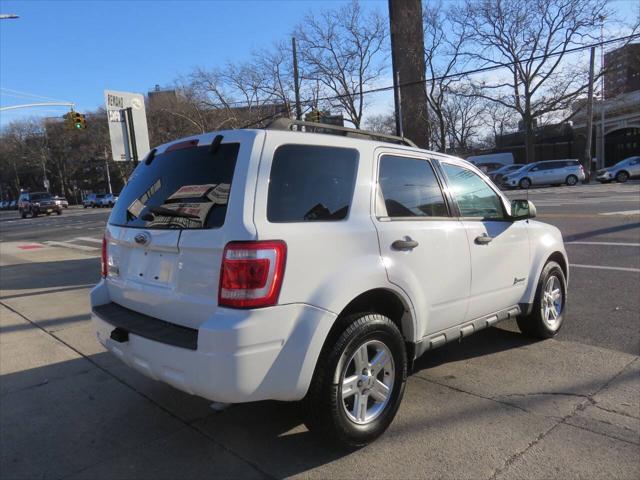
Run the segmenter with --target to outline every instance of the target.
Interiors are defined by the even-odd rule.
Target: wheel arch
[[[533,281],[531,281],[524,296],[525,301],[521,304],[521,308],[525,314],[529,314],[531,310],[542,272],[547,263],[551,261],[558,263],[565,277],[565,283],[568,287],[569,275],[569,267],[568,260],[565,253],[560,250],[554,250],[551,252],[540,258],[544,258],[544,261],[539,262],[534,275],[532,277]]]
[[[368,290],[357,295],[341,310],[325,338],[321,351],[324,352],[326,346],[334,343],[347,325],[348,320],[351,315],[357,313],[376,313],[388,317],[399,329],[404,339],[407,352],[407,361],[412,362],[414,355],[416,338],[415,340],[416,329],[413,308],[409,299],[404,297],[400,292],[387,288],[382,287]]]

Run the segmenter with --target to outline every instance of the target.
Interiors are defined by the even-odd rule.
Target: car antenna
[[[216,154],[220,146],[223,139],[223,135],[216,135],[213,140],[211,144],[208,152],[214,155]]]

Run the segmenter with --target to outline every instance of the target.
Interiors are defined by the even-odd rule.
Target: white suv
[[[234,403],[267,400],[303,401],[306,426],[350,447],[364,446],[382,433],[393,420],[402,398],[408,372],[418,355],[514,316],[524,333],[543,338],[553,337],[561,327],[566,303],[568,263],[559,229],[531,220],[536,210],[528,200],[509,202],[483,173],[466,161],[394,142],[398,137],[370,139],[292,131],[281,124],[279,129],[223,131],[191,137],[155,148],[136,169],[110,215],[103,245],[102,280],[91,292],[92,315],[99,341],[125,363],[148,376],[212,401]],[[300,128],[305,122],[287,122]]]

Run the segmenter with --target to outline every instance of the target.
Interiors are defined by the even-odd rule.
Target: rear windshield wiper
[[[180,212],[181,211],[166,208],[162,207],[149,207],[148,209],[150,213],[163,216],[184,218],[195,219],[199,220],[201,218],[197,215]]]

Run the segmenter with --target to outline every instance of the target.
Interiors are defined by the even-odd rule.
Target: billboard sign
[[[105,104],[107,112],[113,161],[124,161],[140,160],[146,156],[150,149],[144,98],[142,94],[105,90]]]

